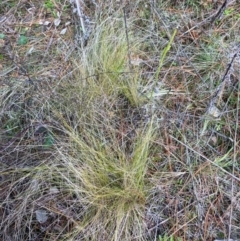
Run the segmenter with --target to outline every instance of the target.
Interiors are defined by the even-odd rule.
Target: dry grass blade
[[[229,226],[228,239],[231,239],[232,230],[232,226],[233,212],[234,207],[233,207],[235,203],[234,201],[236,198],[234,194],[235,186],[236,186],[234,181],[232,178],[231,185],[231,203],[229,219]],[[237,147],[239,143],[238,136],[238,131],[239,127],[238,120],[236,120],[235,128],[234,139],[234,154],[233,159],[232,174],[234,175],[236,171],[235,168],[237,162],[237,158],[238,154]],[[237,100],[236,116],[239,116],[239,108],[240,92],[238,91],[238,97],[237,95],[238,102]],[[239,85],[238,83],[238,90],[239,90],[240,83]]]

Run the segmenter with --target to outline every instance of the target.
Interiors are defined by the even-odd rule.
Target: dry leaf
[[[68,28],[65,28],[61,30],[60,34],[63,35],[66,33],[67,29]]]
[[[219,109],[214,105],[212,105],[208,110],[208,114],[215,118],[218,118],[219,117],[221,113]]]
[[[40,224],[41,222],[41,224],[46,222],[48,218],[46,210],[40,209],[35,211],[37,220]]]
[[[58,17],[58,19],[54,19],[54,25],[56,26],[60,26],[58,25],[62,22],[61,21]]]

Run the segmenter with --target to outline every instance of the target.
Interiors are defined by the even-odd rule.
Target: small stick
[[[217,101],[218,103],[218,105],[222,95],[225,85],[226,81],[226,79],[230,71],[234,61],[238,54],[239,50],[234,54],[234,56],[232,58],[230,63],[229,63],[224,75],[219,86],[213,96],[211,97],[209,107],[213,106]],[[218,98],[218,102],[217,100]]]
[[[210,23],[213,24],[216,20],[220,18],[224,11],[227,7],[228,3],[229,5],[229,0],[225,0],[217,12],[213,17],[214,18],[212,18]]]
[[[79,0],[75,0],[76,4],[79,17],[82,29],[84,36],[86,33],[86,31],[83,19],[83,15],[81,10],[81,6],[80,5]]]

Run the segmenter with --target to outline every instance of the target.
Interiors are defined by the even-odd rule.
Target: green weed
[[[52,11],[53,11],[53,10],[55,7],[54,2],[51,0],[46,0],[44,4],[44,7],[49,10]]]
[[[173,236],[163,235],[165,236],[160,236],[158,237],[158,241],[180,241],[183,239],[179,238],[174,238]]]

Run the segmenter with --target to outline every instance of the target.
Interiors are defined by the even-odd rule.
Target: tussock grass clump
[[[63,151],[59,150],[59,157],[64,168],[68,171],[63,173],[61,168],[55,170],[65,179],[65,184],[76,197],[76,202],[79,202],[82,206],[78,214],[82,219],[75,228],[76,233],[77,231],[87,239],[88,237],[94,240],[129,240],[133,238],[141,238],[143,236],[145,228],[144,216],[147,191],[146,173],[150,159],[150,150],[153,132],[151,124],[146,130],[137,137],[136,143],[132,143],[134,150],[130,153],[126,153],[122,148],[117,141],[113,143],[104,142],[91,132],[75,133],[73,131],[68,132],[70,145]],[[68,154],[73,152],[73,156]]]
[[[133,28],[134,26],[130,19],[128,23],[128,37],[127,39],[123,18],[115,17],[109,17],[98,25],[94,31],[94,36],[89,41],[87,47],[84,48],[78,58],[73,60],[78,68],[80,77],[86,86],[90,86],[94,90],[96,95],[98,94],[102,95],[104,93],[109,99],[116,94],[122,94],[129,100],[132,105],[138,106],[142,101],[139,94],[139,89],[142,83],[138,66],[132,69],[129,65],[129,54],[138,54],[141,45],[141,41],[140,37],[134,36]]]

